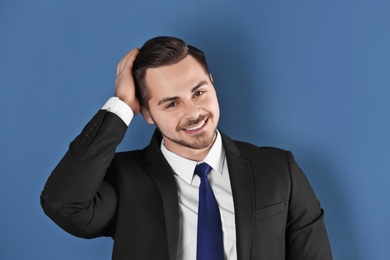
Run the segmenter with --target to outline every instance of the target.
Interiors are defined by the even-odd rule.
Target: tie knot
[[[200,163],[202,164],[198,164],[195,169],[195,175],[196,173],[199,177],[203,178],[201,177],[207,177],[208,174],[211,168],[207,163]]]

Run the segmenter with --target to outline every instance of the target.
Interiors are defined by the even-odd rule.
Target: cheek
[[[178,113],[162,113],[159,118],[158,122],[161,128],[168,129],[176,128],[176,127],[179,123],[179,116],[176,114]]]

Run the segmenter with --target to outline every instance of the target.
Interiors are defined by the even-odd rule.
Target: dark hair
[[[145,80],[146,70],[149,68],[156,68],[164,66],[176,64],[182,60],[188,55],[190,55],[197,60],[208,75],[209,71],[204,53],[200,50],[190,45],[188,45],[182,40],[174,37],[160,36],[149,40],[140,48],[139,53],[133,65],[133,73],[136,89],[136,94],[141,106],[148,108],[148,102],[151,98],[149,90]]]

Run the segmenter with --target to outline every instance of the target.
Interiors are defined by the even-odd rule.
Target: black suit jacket
[[[148,146],[142,150],[119,153],[115,153],[115,148],[121,141],[127,129],[122,120],[114,114],[100,110],[71,144],[68,151],[49,177],[41,196],[41,204],[46,214],[63,229],[78,237],[91,238],[101,236],[110,236],[114,237],[113,259],[176,259],[179,231],[179,212],[177,188],[173,172],[160,150],[161,136],[157,131]],[[261,259],[267,260],[280,259],[332,259],[330,247],[323,219],[324,215],[319,203],[306,178],[296,163],[291,153],[273,148],[259,148],[250,144],[234,141],[222,134],[223,143],[226,153],[235,210],[238,260]]]

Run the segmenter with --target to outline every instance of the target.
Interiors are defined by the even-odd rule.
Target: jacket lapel
[[[177,188],[173,172],[168,163],[162,154],[160,149],[161,137],[156,131],[149,146],[147,158],[148,162],[147,166],[147,170],[151,177],[155,182],[160,192],[164,210],[164,215],[166,223],[168,247],[169,251],[170,260],[174,260],[176,259],[179,231],[179,206]]]
[[[249,259],[252,233],[254,222],[255,206],[253,176],[250,162],[246,159],[241,157],[241,152],[235,143],[228,137],[222,134],[222,138],[225,150],[231,183],[235,210],[236,228],[237,254],[239,260],[244,260]]]

